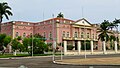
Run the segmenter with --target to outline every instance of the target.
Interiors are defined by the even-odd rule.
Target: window
[[[65,37],[65,32],[64,30],[62,36]]]
[[[23,37],[26,37],[26,33],[23,33]]]
[[[96,35],[96,40],[97,38],[97,33]]]
[[[27,24],[30,25],[30,23]]]
[[[20,23],[23,24],[23,22]]]
[[[52,40],[52,32],[50,32],[49,35],[49,39]]]
[[[87,34],[87,38],[90,38],[90,36],[88,32]]]
[[[16,37],[20,36],[19,35],[18,31],[17,33],[16,31]]]
[[[67,37],[69,37],[69,32],[67,32]]]
[[[94,38],[94,33],[93,35],[93,40]]]
[[[75,32],[74,37],[78,37],[77,32]]]
[[[84,34],[85,33],[81,32],[81,38],[84,38]]]
[[[52,23],[51,19],[49,22]]]
[[[65,23],[66,23],[65,19],[64,22]]]

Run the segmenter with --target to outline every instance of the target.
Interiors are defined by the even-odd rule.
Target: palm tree
[[[120,19],[115,19],[113,22],[114,26],[115,24],[116,32],[114,33],[117,33],[116,35],[117,35],[116,39],[117,38],[115,41],[115,51],[117,54],[117,49],[118,47],[117,42],[119,42],[118,36],[118,28],[118,24],[120,24]]]
[[[64,18],[64,15],[60,12],[57,17],[58,18]]]
[[[8,6],[8,3],[4,2],[2,3],[0,3],[0,34],[1,32],[1,25],[3,17],[5,16],[8,21],[9,19],[8,15],[9,16],[12,16],[13,15],[11,11],[10,12],[11,9],[12,8]]]
[[[106,49],[105,42],[107,42],[109,39],[109,34],[111,33],[113,33],[109,31],[110,27],[110,22],[107,20],[103,20],[105,21],[100,24],[100,28],[98,30],[99,35],[98,36],[99,38],[97,39],[100,39],[103,43],[103,53],[105,54]]]

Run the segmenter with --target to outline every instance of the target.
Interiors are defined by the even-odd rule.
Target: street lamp
[[[32,32],[32,58],[33,56],[33,30]]]
[[[84,46],[85,52],[85,56],[84,56],[86,60],[86,36],[85,25],[84,21],[83,20],[84,26]]]
[[[62,49],[62,39],[61,42],[61,60],[63,59],[62,52],[63,54]],[[62,18],[60,18],[60,23],[62,23]],[[61,31],[62,33],[62,28]],[[62,35],[61,36],[62,38]]]
[[[53,25],[52,31],[53,29],[52,33],[53,31],[52,35],[53,33],[53,59],[52,59],[54,63],[55,61],[55,54],[56,44],[54,36],[54,14],[51,16],[53,16],[53,20],[52,27]]]

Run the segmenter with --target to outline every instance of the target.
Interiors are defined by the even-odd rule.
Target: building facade
[[[31,34],[35,34],[38,33],[46,38],[46,42],[49,43],[53,43],[53,40],[57,41],[56,42],[56,44],[64,43],[64,54],[67,53],[67,46],[71,46],[70,45],[74,46],[73,50],[78,50],[78,54],[83,49],[84,51],[85,47],[89,50],[91,50],[92,53],[94,49],[95,50],[102,50],[102,43],[98,38],[97,28],[99,28],[97,24],[92,24],[85,19],[83,18],[76,21],[71,20],[63,18],[53,18],[51,19],[50,19],[40,22],[35,23],[33,22],[14,21],[8,22],[2,24],[2,30],[1,32],[11,36],[14,38],[18,36],[25,37]],[[85,43],[83,42],[88,42],[88,45],[87,43],[83,44]],[[85,45],[87,46],[84,46]]]

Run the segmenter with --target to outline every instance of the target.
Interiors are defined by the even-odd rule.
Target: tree
[[[6,36],[6,34],[0,34],[0,51],[4,50],[4,40]]]
[[[8,3],[4,2],[2,3],[0,3],[0,34],[1,32],[1,25],[3,17],[5,16],[6,19],[9,20],[9,17],[7,16],[12,16],[13,15],[11,11],[10,12],[11,8],[11,7],[8,6]]]
[[[25,48],[25,51],[29,53],[29,54],[33,54],[31,52],[32,46],[31,48],[32,44],[32,39],[30,38],[24,38],[22,42]]]
[[[58,18],[64,18],[64,15],[60,12],[57,17]]]
[[[11,36],[6,36],[4,39],[4,46],[7,47],[7,46],[11,41],[12,40]]]
[[[46,45],[43,40],[39,38],[33,37],[33,53],[36,54],[43,54],[45,50],[46,52],[48,49],[47,43]],[[32,52],[32,38],[30,37],[28,38],[24,38],[23,40],[23,44],[25,47],[25,49],[31,56]]]
[[[42,41],[38,40],[40,39],[35,38],[33,41],[34,46],[33,49],[34,50],[33,53],[36,54],[44,54],[44,51],[47,51],[48,49],[47,45]]]
[[[15,57],[16,55],[16,51],[19,50],[19,45],[21,45],[21,44],[16,38],[12,40],[12,48],[14,52]]]
[[[101,33],[97,36],[100,37],[97,39],[100,39],[102,41],[108,41],[109,39],[109,35],[107,34],[111,33],[113,33],[109,31],[110,25],[109,21],[105,20],[103,20],[105,21],[100,24],[100,28],[98,29],[98,33]]]
[[[103,49],[104,53],[103,51],[104,55],[106,50],[105,41],[106,43],[109,39],[109,34],[113,32],[111,32],[109,31],[110,27],[110,25],[109,21],[105,20],[103,20],[105,21],[100,24],[100,28],[98,29],[99,35],[98,36],[99,38],[97,39],[100,39],[103,43]]]

